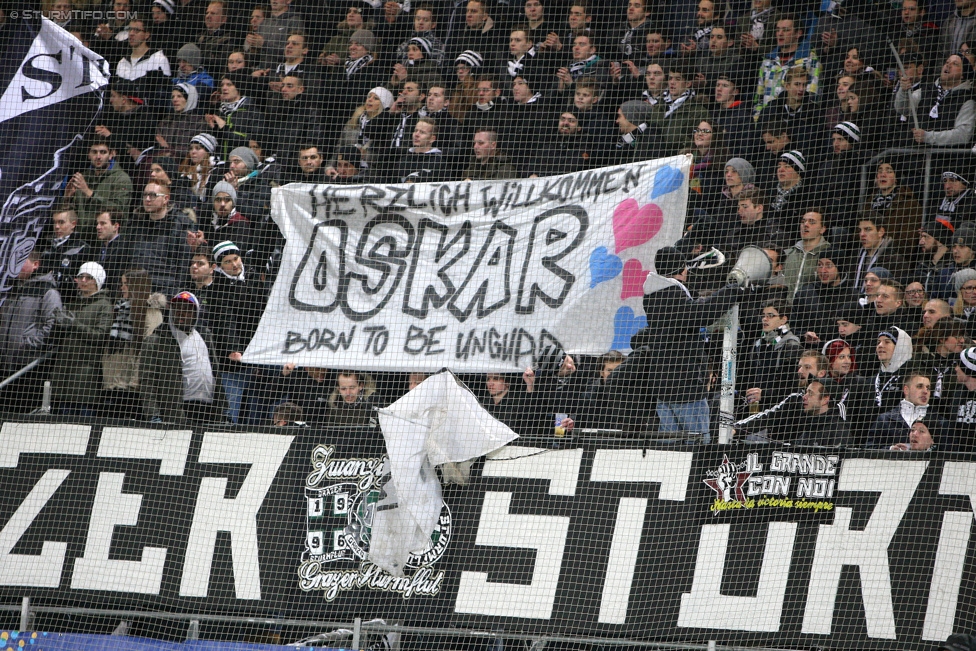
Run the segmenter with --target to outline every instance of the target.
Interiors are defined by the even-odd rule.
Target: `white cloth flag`
[[[420,553],[432,543],[430,537],[437,524],[442,506],[441,488],[434,467],[449,462],[462,462],[482,456],[507,444],[518,437],[514,431],[490,415],[466,386],[451,371],[443,371],[430,377],[387,408],[377,410],[388,453],[392,478],[385,488],[386,496],[377,504],[372,524],[369,560],[395,576],[401,576],[411,553]]]

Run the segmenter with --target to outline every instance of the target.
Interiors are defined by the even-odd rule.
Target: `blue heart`
[[[684,181],[684,175],[681,170],[669,165],[658,170],[655,175],[653,187],[650,196],[651,200],[679,189],[682,185]]]
[[[622,351],[631,349],[630,338],[642,328],[647,326],[647,318],[643,315],[637,316],[630,306],[622,306],[617,311],[614,317],[614,337],[611,349]]]
[[[592,288],[602,282],[613,279],[621,273],[623,269],[623,263],[619,257],[609,253],[607,248],[602,246],[592,250],[589,260],[589,264],[591,275],[590,287]]]

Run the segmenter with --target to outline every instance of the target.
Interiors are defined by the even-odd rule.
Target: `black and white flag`
[[[0,102],[0,292],[0,303],[17,276],[60,195],[69,152],[78,147],[102,106],[104,89],[109,81],[108,65],[103,59],[58,25],[34,12],[30,18],[7,16],[8,22],[0,32],[0,88],[3,92]]]

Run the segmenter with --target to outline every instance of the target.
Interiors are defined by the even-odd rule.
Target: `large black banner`
[[[2,423],[0,439],[0,600],[10,605],[29,595],[35,605],[67,605],[334,620],[379,616],[415,625],[481,627],[525,632],[808,647],[920,648],[974,626],[972,525],[976,459],[970,455],[895,453],[754,447],[645,447],[625,441],[566,441],[557,450],[521,442],[475,464],[469,485],[446,487],[440,521],[427,550],[410,558],[404,577],[393,577],[367,561],[372,513],[388,477],[381,436],[370,430],[269,429],[209,431],[34,421]]]

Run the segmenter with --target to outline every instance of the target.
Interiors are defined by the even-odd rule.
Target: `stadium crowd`
[[[241,0],[113,0],[109,21],[86,22],[69,0],[53,0],[48,15],[106,59],[113,74],[104,109],[44,237],[22,267],[19,284],[0,310],[3,373],[7,377],[46,352],[45,361],[2,390],[4,410],[23,414],[39,407],[44,379],[51,380],[55,410],[64,415],[125,417],[170,422],[368,424],[373,406],[387,404],[423,378],[416,374],[369,374],[350,370],[251,366],[240,362],[275,277],[284,241],[270,216],[271,187],[287,183],[430,182],[544,176],[685,153],[693,156],[684,236],[655,256],[656,276],[665,282],[644,299],[649,324],[631,340],[634,353],[546,360],[522,373],[467,378],[491,413],[523,433],[550,435],[576,429],[710,433],[717,430],[720,342],[716,321],[735,302],[741,305],[735,430],[743,438],[807,444],[969,451],[976,439],[976,167],[971,149],[976,115],[976,0],[929,6],[925,0],[841,0],[817,4],[763,0],[632,0],[616,2],[455,0],[248,3]],[[760,246],[773,263],[773,278],[747,288],[725,285],[725,275],[744,246]],[[941,188],[923,210],[924,149],[939,148],[930,167]],[[861,171],[867,162],[868,192],[862,194]],[[896,146],[914,153],[875,154]]]

